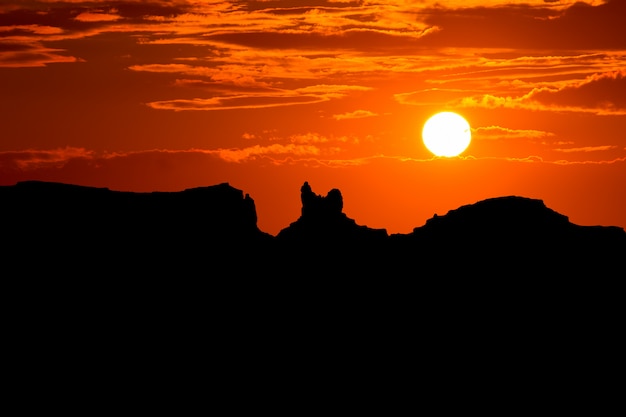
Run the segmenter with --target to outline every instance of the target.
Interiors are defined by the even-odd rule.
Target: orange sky
[[[62,182],[125,191],[175,191],[227,182],[254,198],[260,229],[274,235],[300,216],[300,186],[307,180],[315,193],[325,195],[332,187],[342,190],[345,213],[359,224],[407,234],[434,215],[490,197],[513,195],[542,199],[546,205],[582,225],[626,225],[626,0],[572,2],[555,0],[501,1],[312,0],[258,1],[23,1],[3,0],[0,8],[0,186],[31,179]],[[450,158],[434,157],[423,145],[420,133],[427,118],[438,111],[453,111],[465,116],[472,128],[472,142],[462,155]]]

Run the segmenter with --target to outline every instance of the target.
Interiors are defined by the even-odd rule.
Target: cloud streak
[[[545,161],[616,160],[624,156],[622,117],[626,116],[626,39],[623,22],[626,1],[511,1],[494,4],[481,1],[283,1],[193,1],[89,2],[71,1],[5,1],[0,7],[0,67],[4,110],[20,104],[28,116],[14,122],[9,149],[31,146],[21,144],[23,125],[30,129],[29,118],[48,118],[47,124],[55,129],[53,150],[3,154],[5,166],[26,170],[42,166],[61,166],[68,160],[95,157],[82,147],[57,146],[65,135],[80,135],[54,122],[65,114],[77,114],[73,119],[90,118],[110,100],[113,104],[101,118],[111,120],[100,125],[96,148],[100,155],[130,152],[127,148],[107,153],[111,143],[131,143],[135,134],[151,146],[155,142],[176,149],[175,139],[231,164],[269,158],[277,162],[309,159],[342,165],[390,154],[417,160],[430,159],[416,144],[416,125],[428,114],[445,109],[465,112],[475,118],[473,158],[527,158],[537,154]],[[565,115],[590,119],[603,134],[590,138],[565,127],[549,127],[545,119]],[[149,125],[174,120],[169,138]],[[261,139],[269,124],[282,129],[273,139]],[[242,110],[251,116],[244,121],[229,113]],[[210,139],[200,134],[209,126],[216,126]],[[75,136],[68,140],[75,145],[84,139]],[[42,102],[32,100],[40,88]],[[245,130],[248,144],[239,143]],[[82,77],[91,77],[89,81],[75,82]]]
[[[554,133],[544,131],[524,129],[513,129],[496,126],[489,126],[485,127],[479,127],[472,129],[473,139],[481,140],[484,139],[492,140],[501,139],[516,139],[520,138],[535,139],[541,139],[554,136]]]
[[[47,168],[57,168],[62,167],[71,160],[76,159],[92,159],[96,155],[95,152],[83,148],[69,147],[47,150],[34,150],[12,151],[0,152],[0,170],[15,170],[26,171]]]
[[[316,85],[296,89],[270,92],[241,94],[227,96],[206,98],[180,99],[151,102],[146,104],[151,108],[163,110],[188,111],[194,110],[199,111],[267,108],[319,103],[346,96],[350,91],[367,91],[368,87],[337,85]]]

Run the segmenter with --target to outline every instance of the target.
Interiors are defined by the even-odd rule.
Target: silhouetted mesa
[[[160,267],[189,267],[196,263],[210,269],[219,266],[224,254],[243,257],[273,240],[273,236],[258,229],[256,211],[253,199],[226,183],[212,186],[189,189],[178,192],[155,192],[145,193],[112,191],[108,189],[47,182],[27,181],[11,186],[0,187],[0,215],[5,223],[3,234],[10,253],[28,260],[28,265],[38,264],[61,270],[81,263],[97,270],[121,267],[161,271]]]
[[[424,226],[415,228],[411,234],[391,236],[398,250],[408,247],[419,250],[436,260],[463,263],[470,270],[475,268],[482,269],[487,265],[502,267],[503,275],[524,271],[540,274],[547,268],[554,272],[572,270],[579,266],[590,266],[597,264],[598,268],[606,269],[606,265],[617,265],[626,255],[626,234],[622,228],[611,226],[581,226],[571,223],[567,217],[546,207],[544,201],[516,196],[507,196],[488,199],[450,211],[444,216],[435,216],[427,221]]]
[[[626,231],[616,226],[580,226],[571,223],[567,217],[550,209],[540,200],[514,196],[497,197],[457,208],[444,215],[436,215],[408,234],[388,234],[385,229],[375,229],[358,224],[343,213],[343,199],[339,189],[332,189],[324,196],[315,194],[307,181],[301,187],[302,215],[274,236],[259,230],[254,201],[250,196],[226,183],[176,192],[126,192],[67,184],[35,181],[28,181],[0,187],[0,215],[4,223],[3,230],[4,253],[7,261],[22,261],[27,267],[62,271],[77,262],[92,270],[173,271],[222,277],[244,273],[268,272],[296,277],[314,271],[338,275],[342,273],[395,273],[431,279],[447,272],[487,273],[504,277],[523,273],[537,275],[547,272],[558,274],[587,272],[621,277],[626,256]]]

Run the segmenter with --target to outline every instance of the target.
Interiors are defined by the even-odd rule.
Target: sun
[[[423,142],[427,149],[436,156],[451,157],[460,155],[469,145],[471,141],[471,131],[469,123],[459,114],[452,112],[440,112],[429,118],[423,126],[422,135]]]

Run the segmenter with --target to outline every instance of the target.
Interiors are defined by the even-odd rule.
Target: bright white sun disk
[[[463,117],[456,113],[452,112],[440,112],[428,119],[423,128],[422,133],[423,142],[427,149],[437,156],[450,157],[457,156],[463,152],[469,145],[471,141],[471,131],[469,123]]]

